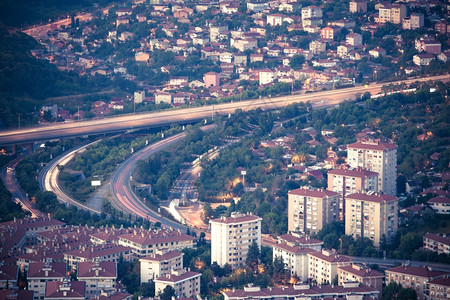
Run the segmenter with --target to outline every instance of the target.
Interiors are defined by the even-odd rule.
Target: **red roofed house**
[[[390,195],[396,195],[396,181],[397,175],[396,171],[397,161],[397,145],[390,143],[384,143],[374,140],[363,140],[352,144],[348,145],[347,155],[348,163],[352,168],[361,167],[374,172],[378,173],[378,190]]]
[[[430,298],[430,299],[443,300],[444,300],[448,299],[448,295],[450,295],[450,278],[440,278],[438,279],[432,280],[427,282],[428,294]]]
[[[46,283],[50,281],[61,281],[66,277],[67,267],[66,263],[57,263],[49,261],[44,263],[45,262],[30,263],[28,270],[28,277],[27,275],[28,285],[29,289],[34,291],[34,299],[43,299],[45,295],[45,291]]]
[[[10,289],[15,286],[17,286],[18,274],[18,266],[16,265],[1,265],[0,268],[0,289]]]
[[[425,266],[416,267],[408,265],[404,265],[392,268],[385,271],[386,277],[386,284],[389,284],[391,282],[395,282],[402,285],[403,288],[411,288],[415,290],[419,299],[424,299],[424,296],[427,282],[433,280],[443,277],[446,273],[441,271],[433,270]]]
[[[176,231],[172,231],[164,229],[154,231],[150,231],[141,229],[137,229],[132,233],[123,235],[119,237],[119,244],[132,248],[133,253],[138,257],[144,257],[158,250],[162,251],[165,250],[180,250],[184,248],[193,248],[195,238],[186,234]]]
[[[439,254],[443,253],[446,254],[450,254],[450,236],[449,238],[446,234],[440,235],[427,233],[423,238],[423,240],[424,248],[431,251],[436,252]]]
[[[308,253],[309,266],[308,277],[313,280],[319,284],[330,284],[335,278],[338,274],[338,267],[349,266],[351,263],[351,259],[343,255],[336,254],[336,252],[322,249],[321,253],[320,251],[315,251]]]
[[[352,235],[355,239],[361,237],[366,237],[372,240],[375,247],[379,247],[384,237],[388,243],[391,243],[398,228],[398,198],[387,194],[379,194],[370,192],[368,193],[356,193],[348,195],[345,202],[345,235]]]
[[[315,233],[322,229],[324,225],[339,220],[339,194],[335,192],[321,189],[314,190],[304,189],[295,189],[288,193],[288,232]]]
[[[141,283],[148,282],[158,277],[163,276],[170,273],[171,270],[175,270],[183,268],[183,259],[184,253],[177,251],[171,251],[164,253],[154,253],[149,256],[140,259],[140,269]]]
[[[356,264],[352,264],[350,265],[338,267],[338,284],[342,285],[347,282],[358,282],[364,285],[373,287],[378,290],[381,295],[382,291],[382,287],[384,278],[383,274],[375,270]]]
[[[45,300],[56,299],[84,300],[86,297],[85,288],[86,290],[86,283],[83,281],[71,281],[73,282],[65,281],[51,281],[46,283],[45,296]]]
[[[78,280],[86,282],[86,297],[91,298],[98,296],[102,293],[107,293],[112,292],[116,290],[117,268],[117,262],[79,262],[77,269],[77,276]]]
[[[200,294],[200,281],[201,273],[193,272],[182,269],[178,270],[173,270],[169,273],[154,280],[155,284],[155,294],[162,293],[167,286],[171,286],[175,291],[175,298],[193,298]]]
[[[211,263],[217,262],[221,266],[228,264],[234,268],[244,265],[246,260],[249,246],[254,242],[260,247],[261,243],[261,224],[262,218],[249,214],[242,214],[237,212],[233,212],[230,217],[223,217],[211,220],[210,219],[211,233]]]
[[[450,214],[450,198],[446,197],[436,197],[429,200],[428,199],[428,203],[431,207],[433,209],[439,214]]]

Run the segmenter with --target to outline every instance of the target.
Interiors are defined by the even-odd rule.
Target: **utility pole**
[[[21,113],[17,113],[18,117],[18,127],[19,131],[21,126],[20,125],[20,121]]]

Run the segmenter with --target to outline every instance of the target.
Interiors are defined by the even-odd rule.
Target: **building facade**
[[[146,257],[140,259],[140,267],[141,282],[149,282],[149,281],[164,275],[169,274],[171,270],[177,270],[183,268],[183,259],[184,253],[177,251],[171,251],[164,253],[156,253]]]
[[[255,241],[260,248],[261,244],[261,223],[262,219],[258,216],[233,212],[230,217],[222,217],[214,220],[210,220],[211,234],[211,263],[217,262],[221,266],[228,264],[235,268],[245,264],[249,246]]]
[[[339,193],[322,189],[318,190],[300,189],[289,191],[288,196],[288,232],[315,233],[322,229],[324,225],[335,221],[339,220]]]
[[[201,273],[193,272],[181,269],[179,270],[173,270],[169,273],[154,280],[155,284],[155,294],[157,295],[162,292],[167,286],[171,286],[175,291],[175,298],[194,298],[200,294],[200,281]]]
[[[117,270],[117,263],[113,262],[79,262],[77,269],[77,276],[78,280],[86,282],[86,297],[91,298],[100,296],[103,293],[108,293],[112,292],[116,290]]]
[[[398,228],[398,198],[390,195],[373,193],[368,193],[359,193],[351,194],[346,197],[345,216],[345,234],[353,236],[355,239],[361,237],[366,237],[373,241],[375,247],[379,247],[385,237],[387,243],[391,243]]]
[[[386,194],[392,195],[396,195],[396,177],[397,155],[397,145],[390,143],[384,143],[377,141],[368,140],[366,141],[361,141],[348,145],[347,156],[349,165],[353,168],[360,167],[378,173],[378,191],[381,191]]]

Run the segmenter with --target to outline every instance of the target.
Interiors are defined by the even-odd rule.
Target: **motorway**
[[[174,109],[157,112],[135,114],[118,116],[95,120],[54,124],[46,126],[19,129],[0,132],[0,145],[9,145],[39,141],[43,141],[52,139],[110,132],[119,132],[131,129],[162,126],[177,123],[186,123],[211,117],[215,114],[233,114],[237,108],[245,111],[257,108],[268,109],[276,109],[294,103],[305,102],[310,101],[313,107],[328,107],[336,105],[346,100],[354,99],[357,93],[362,94],[369,91],[372,95],[380,92],[382,87],[385,83],[367,85],[342,89],[297,95],[258,99],[196,107],[181,109]],[[450,75],[442,75],[438,76],[394,82],[390,84],[401,83],[411,83],[417,81],[427,81],[429,80],[450,81]]]
[[[55,193],[59,202],[76,206],[80,209],[86,210],[92,213],[100,214],[101,212],[77,201],[72,198],[63,191],[59,185],[59,181],[58,179],[60,171],[59,166],[64,166],[78,154],[86,150],[86,148],[100,141],[101,140],[97,140],[88,144],[76,147],[62,154],[53,160],[43,168],[39,175],[38,179],[41,190],[47,191],[51,191]]]
[[[359,257],[349,256],[353,262],[357,263],[366,264],[376,264],[382,267],[391,267],[399,264],[397,263],[403,263],[401,264],[407,263],[412,266],[426,266],[431,268],[434,270],[439,270],[447,272],[450,272],[450,264],[437,263],[420,261],[413,261],[402,259],[384,259],[368,257]]]
[[[20,161],[22,160],[23,156],[19,156],[14,159],[5,166],[1,171],[0,176],[5,185],[6,189],[10,191],[12,195],[12,199],[17,203],[20,204],[23,210],[30,212],[32,218],[46,216],[37,209],[33,207],[28,196],[21,188],[15,177],[15,168]]]
[[[186,226],[166,218],[146,206],[135,194],[132,190],[131,185],[132,175],[138,161],[146,159],[153,154],[182,140],[186,135],[185,131],[176,135],[170,137],[148,146],[132,155],[121,164],[112,175],[110,181],[110,191],[114,198],[113,205],[125,211],[153,222],[160,222],[164,226],[182,230],[184,233],[187,229]],[[215,125],[202,126],[202,130],[211,130]]]

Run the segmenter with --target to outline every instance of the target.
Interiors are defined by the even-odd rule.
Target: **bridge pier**
[[[33,143],[29,143],[27,146],[28,150],[29,150],[29,154],[32,154],[33,152]]]

